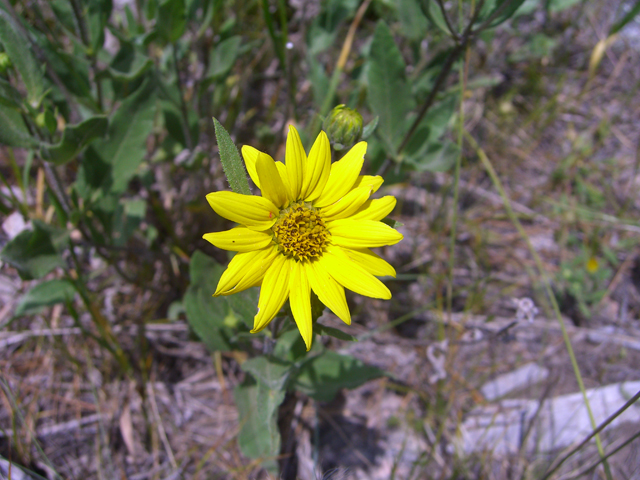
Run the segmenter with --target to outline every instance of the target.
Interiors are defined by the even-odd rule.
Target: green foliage
[[[325,326],[316,322],[313,328],[315,333],[319,335],[327,335],[343,341],[357,341],[356,337],[336,328]]]
[[[238,331],[249,331],[245,324],[252,323],[256,302],[255,292],[246,291],[236,297],[212,297],[213,293],[224,269],[220,264],[200,251],[196,251],[191,257],[190,266],[190,274],[191,282],[184,296],[184,304],[188,322],[195,333],[200,337],[210,350],[214,351],[221,350],[226,351],[234,349],[238,346],[234,338]]]
[[[0,258],[17,269],[22,279],[28,280],[41,278],[57,267],[63,267],[65,264],[60,254],[67,242],[68,234],[65,230],[61,230],[37,220],[33,220],[33,230],[25,230],[6,244],[0,253]]]
[[[109,123],[105,116],[94,116],[76,125],[71,125],[66,127],[63,133],[62,138],[57,145],[42,147],[42,157],[57,165],[61,165],[75,159],[86,146],[91,143],[94,139],[103,137],[106,134]]]
[[[159,35],[165,42],[172,43],[176,42],[184,33],[186,26],[186,6],[184,0],[160,0],[158,7],[157,14],[156,28]]]
[[[405,75],[406,65],[386,23],[381,19],[377,25],[374,33],[369,60],[368,81],[368,100],[373,113],[379,117],[377,132],[382,139],[388,154],[394,156],[398,146],[408,128],[407,118],[415,106]],[[393,91],[393,95],[388,94]]]
[[[224,172],[231,188],[234,192],[249,195],[251,194],[243,161],[241,159],[238,150],[228,133],[217,119],[213,118],[215,128],[216,138],[218,143],[220,156]]]
[[[239,413],[240,431],[238,435],[238,443],[243,454],[248,457],[255,459],[259,458],[263,459],[263,467],[272,472],[277,472],[277,463],[275,459],[280,453],[281,439],[277,424],[277,418],[278,408],[284,399],[285,390],[273,390],[260,382],[255,383],[249,380],[234,389],[234,396]]]
[[[29,41],[23,36],[20,30],[14,21],[6,11],[0,9],[0,41],[16,69],[20,75],[27,91],[27,100],[31,106],[37,107],[41,101],[44,90],[44,86],[42,69],[34,57]]]
[[[43,282],[30,289],[25,295],[23,295],[20,299],[14,313],[15,316],[39,313],[45,307],[61,303],[65,303],[73,301],[76,291],[72,283],[67,280],[61,279],[55,279]]]
[[[341,388],[355,388],[373,379],[383,376],[384,372],[376,367],[370,366],[353,357],[327,351],[322,354],[311,359],[303,364],[293,383],[293,389],[306,394],[318,401],[328,402],[332,400]]]
[[[113,116],[110,122],[107,138],[94,142],[87,150],[79,169],[77,187],[79,194],[86,199],[95,200],[101,196],[117,195],[125,191],[129,182],[135,174],[146,153],[145,141],[151,130],[156,109],[155,85],[152,79],[148,79],[135,93],[125,100]]]
[[[39,143],[36,139],[31,136],[19,112],[16,110],[4,105],[0,105],[0,142],[8,146],[29,148],[30,147],[37,147]]]
[[[232,68],[238,57],[242,40],[241,36],[232,36],[219,43],[211,52],[209,60],[209,68],[207,72],[207,77],[213,80],[219,80],[225,77]]]

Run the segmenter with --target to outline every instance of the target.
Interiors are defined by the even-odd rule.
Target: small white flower
[[[441,379],[445,379],[447,377],[447,373],[445,369],[446,355],[448,348],[448,338],[440,342],[436,342],[428,346],[426,352],[427,357],[433,366],[435,372],[430,376],[428,380],[431,385]]]
[[[529,321],[529,322],[533,322],[534,318],[539,312],[532,299],[527,297],[521,298],[513,298],[513,301],[516,307],[516,313],[515,317],[516,321],[520,321],[525,319]]]

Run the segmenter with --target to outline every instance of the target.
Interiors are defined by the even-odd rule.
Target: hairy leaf
[[[234,192],[247,195],[251,194],[246,174],[246,170],[236,147],[228,133],[215,117],[213,119],[217,143],[218,143],[220,156],[224,172],[231,188]]]

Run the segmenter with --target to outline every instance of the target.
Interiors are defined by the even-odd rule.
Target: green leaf
[[[124,246],[134,232],[140,225],[144,219],[146,214],[146,201],[142,199],[122,199],[119,203],[115,210],[112,223],[113,246]]]
[[[43,147],[41,153],[44,159],[52,162],[57,165],[62,165],[76,158],[79,153],[92,141],[97,138],[103,137],[107,131],[109,123],[105,116],[94,116],[76,125],[70,125],[66,126],[61,140],[58,144],[51,146]]]
[[[225,77],[229,72],[233,66],[238,56],[242,39],[240,36],[233,36],[222,41],[211,51],[207,76],[215,80],[218,80]]]
[[[196,251],[191,257],[190,268],[190,274],[191,282],[184,296],[184,304],[188,322],[193,330],[211,351],[224,350],[233,350],[229,338],[234,334],[233,330],[225,325],[225,319],[228,314],[228,307],[224,297],[213,297],[212,294],[224,270],[220,264],[200,251]]]
[[[318,401],[327,402],[332,400],[341,388],[356,388],[369,380],[383,376],[385,373],[377,367],[370,366],[353,357],[344,355],[329,351],[325,351],[324,353],[313,358],[303,364],[297,376],[293,381],[293,388],[313,398]]]
[[[33,220],[33,230],[25,230],[7,243],[0,253],[0,259],[17,269],[23,280],[29,280],[43,277],[57,267],[63,267],[65,264],[60,254],[61,250],[65,246],[68,235],[65,230],[56,229],[39,221]]]
[[[109,67],[109,73],[112,79],[119,82],[131,82],[138,79],[148,70],[153,67],[153,61],[138,48],[131,43],[122,41],[120,43],[120,49],[112,61]]]
[[[321,62],[310,55],[307,55],[307,62],[309,66],[309,75],[308,77],[311,82],[314,101],[318,108],[321,108],[329,88],[330,81]]]
[[[213,119],[217,143],[218,143],[221,160],[224,172],[231,188],[234,192],[247,195],[251,195],[244,165],[236,147],[228,133],[215,117]]]
[[[103,140],[94,142],[86,151],[78,173],[79,190],[86,199],[89,194],[100,196],[111,194],[118,195],[126,190],[129,182],[135,174],[139,166],[146,156],[146,140],[152,129],[156,106],[155,84],[152,79],[147,79],[137,92],[126,99],[115,113],[110,122],[107,138]]]
[[[238,436],[238,443],[243,455],[253,459],[263,458],[262,466],[273,473],[277,473],[277,463],[275,459],[280,453],[281,438],[277,423],[278,409],[285,396],[285,390],[272,390],[263,384],[247,381],[243,384],[238,386],[234,390],[234,395],[239,415],[240,430]]]
[[[88,29],[90,46],[92,50],[92,54],[98,51],[103,46],[105,37],[105,29],[113,8],[112,0],[89,0],[88,2],[84,2],[88,5],[87,13],[85,19]]]
[[[297,328],[293,327],[291,329],[280,334],[273,351],[274,356],[282,360],[289,362],[294,362],[304,358],[307,353],[305,344]],[[312,351],[316,349],[316,347],[321,345],[320,342],[314,342],[312,346]]]
[[[183,302],[189,324],[210,350],[215,351],[220,350],[227,351],[235,349],[240,339],[237,332],[248,332],[253,324],[253,318],[256,312],[257,298],[257,293],[253,288],[229,297],[225,296],[213,297],[216,286],[224,270],[220,264],[200,251],[196,251],[191,257],[190,270],[191,282],[185,294]]]
[[[448,171],[455,163],[456,158],[459,156],[460,152],[458,145],[446,139],[444,142],[425,142],[419,150],[412,152],[407,146],[407,156],[404,161],[415,170],[421,172],[427,171],[434,172],[441,172]],[[419,136],[419,131],[417,131],[415,136]]]
[[[490,28],[495,27],[504,22],[513,16],[520,7],[526,0],[499,0],[495,2],[495,8],[490,11],[486,18],[496,15],[489,25]],[[504,6],[506,2],[508,4]]]
[[[358,341],[357,338],[339,329],[327,326],[317,323],[315,323],[313,327],[314,332],[319,335],[326,335],[345,341]]]
[[[56,304],[69,302],[73,301],[76,291],[74,286],[68,280],[60,279],[53,279],[39,284],[28,291],[25,295],[21,297],[17,305],[14,315],[17,316],[39,313],[42,308]]]
[[[27,128],[21,115],[15,110],[0,103],[0,143],[8,146],[29,148],[38,146],[39,142],[31,136]]]
[[[162,0],[158,6],[156,29],[164,41],[169,43],[173,43],[179,39],[184,33],[186,26],[186,8],[184,0]]]
[[[8,13],[4,10],[0,10],[0,41],[9,57],[19,73],[26,88],[28,101],[34,107],[40,103],[44,89],[43,73],[34,56],[30,47],[30,42],[23,36],[18,27]]]
[[[68,30],[76,35],[76,27],[74,14],[69,0],[51,0],[50,3],[51,8],[59,22]]]
[[[611,27],[609,32],[609,36],[614,34],[620,31],[640,13],[640,0],[636,0],[635,5],[629,9],[627,13],[618,21],[614,23]]]
[[[91,88],[92,84],[89,79],[89,73],[90,65],[86,58],[80,55],[76,55],[65,51],[54,44],[44,35],[37,31],[33,31],[34,38],[46,56],[47,62],[61,81],[66,87],[67,91],[74,96],[93,101],[93,94]]]
[[[377,127],[379,122],[379,117],[377,116],[372,120],[368,123],[368,124],[364,126],[363,131],[361,138],[362,140],[366,140],[367,139],[373,134]]]
[[[428,21],[421,9],[418,0],[399,0],[398,5],[398,15],[402,28],[403,35],[412,40],[421,40],[426,37],[428,26]]]
[[[577,4],[581,2],[581,0],[550,0],[546,3],[547,9],[548,7],[549,12],[553,14],[558,13],[572,7]]]
[[[406,130],[407,116],[414,107],[414,102],[405,78],[405,63],[389,29],[382,19],[377,25],[373,38],[369,60],[368,83],[368,100],[374,114],[379,116],[378,133],[382,138],[389,153],[394,156]]]
[[[14,87],[6,80],[0,77],[0,104],[17,110],[21,110],[22,98],[18,90]]]
[[[441,9],[436,0],[423,0],[423,10],[425,14],[432,24],[444,33],[450,36],[451,33],[448,27],[444,16]]]
[[[273,356],[259,356],[244,362],[241,366],[242,370],[251,374],[261,383],[270,389],[278,391],[284,389],[289,378],[292,368],[291,363]]]

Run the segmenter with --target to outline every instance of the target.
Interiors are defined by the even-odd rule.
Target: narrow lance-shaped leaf
[[[22,34],[13,20],[7,12],[0,9],[0,40],[6,52],[15,66],[21,77],[26,87],[29,102],[32,106],[36,106],[40,101],[44,90],[43,73],[31,50],[29,42]]]
[[[219,147],[220,156],[224,172],[231,188],[234,192],[247,195],[251,194],[244,166],[236,146],[228,133],[216,118],[213,118],[217,143]]]

